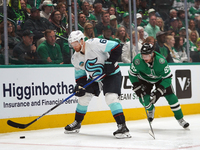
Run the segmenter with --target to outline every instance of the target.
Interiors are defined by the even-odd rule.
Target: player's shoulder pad
[[[167,60],[160,54],[157,52],[155,52],[155,54],[157,58],[158,63],[162,65],[165,64],[167,64]]]
[[[134,65],[138,66],[139,65],[141,64],[141,55],[139,54],[137,54],[133,60]]]

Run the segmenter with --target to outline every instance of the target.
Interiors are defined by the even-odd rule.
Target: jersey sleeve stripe
[[[109,52],[113,49],[118,45],[119,45],[117,42],[108,40],[106,47],[104,52]]]
[[[131,76],[133,76],[137,77],[137,74],[136,74],[130,70],[128,71]]]

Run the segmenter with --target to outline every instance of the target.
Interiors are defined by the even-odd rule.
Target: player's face
[[[152,55],[150,54],[142,54],[142,57],[145,62],[148,63],[152,62]]]
[[[76,52],[79,52],[81,50],[81,46],[79,42],[77,41],[73,42],[72,41],[71,45]]]

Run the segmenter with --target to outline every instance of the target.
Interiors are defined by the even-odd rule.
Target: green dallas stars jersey
[[[154,51],[155,55],[152,65],[145,63],[145,62],[142,58],[141,54],[138,54],[134,57],[133,62],[130,67],[129,74],[129,78],[131,82],[132,83],[139,82],[139,78],[140,79],[149,83],[153,83],[152,84],[159,82],[157,81],[161,81],[160,85],[161,85],[165,88],[169,87],[171,84],[171,71],[165,58],[160,54]]]

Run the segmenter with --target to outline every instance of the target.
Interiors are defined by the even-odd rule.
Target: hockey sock
[[[145,95],[144,97],[144,101],[145,105],[145,107],[144,104],[143,103],[142,98],[139,98],[140,103],[141,103],[145,108],[146,107],[147,110],[149,111],[153,110],[154,106],[154,105],[150,103],[150,95]]]
[[[178,100],[177,96],[174,94],[169,94],[171,95],[166,95],[165,97],[167,100],[169,104],[171,109],[173,112],[176,119],[178,120],[182,118],[183,118],[183,114],[179,103]]]
[[[87,111],[87,107],[89,106],[83,106],[79,104],[77,104],[76,112],[75,117],[75,121],[76,119],[79,123],[79,120],[81,122],[84,118],[85,115]]]
[[[125,117],[123,113],[122,107],[120,103],[111,103],[109,106],[113,116],[117,123],[117,124],[121,124],[125,123]]]

